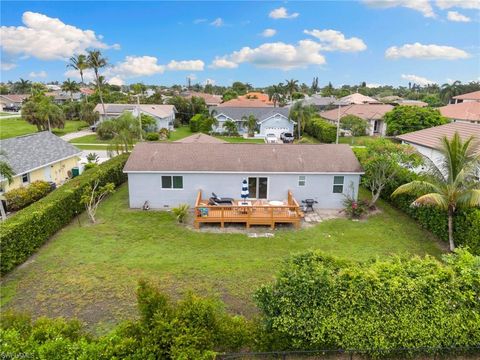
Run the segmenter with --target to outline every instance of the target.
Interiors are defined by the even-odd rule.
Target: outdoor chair
[[[233,205],[234,203],[234,199],[232,198],[222,198],[218,197],[215,193],[212,192],[212,197],[209,199],[213,199],[214,202],[218,205],[218,204],[229,205]]]

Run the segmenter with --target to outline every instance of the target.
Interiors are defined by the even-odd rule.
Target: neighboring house
[[[480,90],[478,91],[476,91],[460,95],[454,96],[452,99],[451,103],[455,104],[467,102],[480,102]]]
[[[45,95],[53,98],[54,103],[61,105],[69,101],[73,98],[74,101],[79,101],[82,97],[82,93],[80,92],[76,92],[72,94],[72,97],[69,92],[57,91],[53,91],[49,92],[46,92]]]
[[[321,117],[335,124],[337,123],[338,119],[348,115],[354,115],[367,121],[370,127],[367,130],[367,134],[371,136],[376,135],[384,136],[386,133],[386,124],[384,120],[384,115],[395,107],[388,104],[352,104],[354,105],[343,106],[331,110],[320,112]]]
[[[143,104],[105,104],[105,112],[104,114],[102,104],[97,104],[94,110],[100,114],[100,121],[116,118],[126,111],[130,111],[134,116],[138,116],[139,113],[149,115],[156,119],[157,125],[156,131],[162,128],[170,130],[174,130],[175,113],[177,112],[173,105]]]
[[[174,141],[180,143],[227,143],[227,142],[218,138],[201,133],[196,133],[194,134],[179,140]]]
[[[377,100],[371,97],[363,95],[359,93],[355,93],[341,98],[338,100],[342,103],[349,104],[380,104],[380,101]]]
[[[7,191],[27,185],[32,182],[42,180],[61,184],[71,176],[71,172],[73,168],[78,166],[79,158],[81,154],[81,150],[53,134],[47,131],[6,139],[0,141],[0,148],[4,154],[0,155],[0,159],[8,163],[12,168],[15,174],[11,185],[3,178],[1,182],[2,186],[2,192]]]
[[[382,102],[382,103],[394,105],[398,105],[415,106],[424,107],[428,106],[428,103],[418,100],[403,99],[402,97],[391,95],[393,96],[386,96],[378,99]]]
[[[289,118],[289,108],[269,107],[255,107],[251,108],[241,107],[224,107],[218,106],[215,110],[215,118],[219,124],[213,128],[213,132],[218,133],[224,132],[223,124],[228,120],[234,121],[236,123],[239,134],[245,134],[249,131],[243,118],[252,115],[257,119],[257,132],[256,137],[264,137],[266,134],[273,133],[279,138],[281,133],[285,132],[289,132],[293,133],[295,122]]]
[[[350,147],[342,144],[302,145],[276,145],[227,143],[223,144],[203,143],[149,143],[145,142],[136,144],[124,168],[124,172],[128,174],[129,202],[131,208],[141,208],[148,201],[150,207],[155,209],[170,208],[184,203],[194,206],[199,189],[208,198],[212,192],[222,197],[240,198],[243,179],[247,179],[249,186],[249,199],[285,200],[290,189],[297,200],[312,199],[318,201],[317,208],[341,209],[346,195],[357,197],[362,168]]]
[[[238,99],[243,100],[258,100],[264,103],[269,106],[274,106],[273,101],[271,101],[268,94],[260,92],[249,92],[244,95],[238,96]]]
[[[192,91],[185,91],[187,92],[183,92],[179,95],[185,98],[190,99],[193,97],[199,97],[204,99],[207,106],[218,106],[222,101],[222,97],[219,95],[215,95],[204,93]]]
[[[23,103],[30,95],[28,94],[3,94],[5,95],[0,95],[0,110],[4,110],[2,109],[7,106],[12,106],[21,107]]]
[[[264,107],[269,108],[273,107],[273,103],[271,104],[268,103],[258,99],[253,98],[249,99],[243,98],[237,98],[222,103],[217,106],[218,107],[237,107],[260,108]]]
[[[408,133],[397,136],[396,138],[402,141],[402,143],[414,146],[418,151],[420,153],[431,160],[438,165],[443,160],[443,156],[440,151],[440,139],[445,136],[450,139],[457,131],[464,142],[471,136],[474,136],[474,140],[473,144],[475,152],[480,152],[480,124],[475,124],[460,122],[453,122],[447,124]]]
[[[299,101],[305,106],[311,106],[315,107],[315,109],[319,111],[331,109],[333,107],[334,107],[337,102],[337,100],[334,96],[324,97],[320,95],[316,94],[315,94],[311,96],[308,96],[303,99],[297,100]]]
[[[438,109],[442,115],[456,122],[463,122],[480,124],[480,102],[467,100],[453,104],[451,104],[438,108]]]

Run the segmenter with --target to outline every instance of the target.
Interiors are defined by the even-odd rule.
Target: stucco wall
[[[318,208],[342,208],[343,194],[333,194],[333,184],[334,174],[328,175],[306,175],[306,184],[302,187],[298,186],[298,174],[192,174],[128,173],[128,179],[130,207],[135,208],[142,207],[145,201],[149,201],[151,208],[164,208],[173,207],[184,202],[193,206],[199,189],[203,190],[203,198],[210,198],[212,191],[221,197],[232,197],[236,199],[240,199],[242,180],[248,177],[268,177],[268,200],[285,200],[287,196],[287,191],[291,190],[298,202],[309,197],[318,201]],[[183,189],[161,189],[161,175],[183,175]],[[350,193],[352,189],[350,185],[351,183],[357,196],[360,175],[345,175],[344,193]]]
[[[293,133],[294,127],[293,123],[284,117],[279,115],[276,115],[266,120],[260,124],[260,134],[264,136],[265,135],[269,132],[265,129],[270,128],[287,128],[289,132]]]

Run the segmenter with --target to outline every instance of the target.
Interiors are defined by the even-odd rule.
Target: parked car
[[[276,135],[272,133],[267,133],[264,139],[265,143],[269,143],[273,144],[277,143],[278,140]]]
[[[3,111],[7,111],[18,112],[20,111],[20,107],[16,105],[8,105],[3,107]]]
[[[293,133],[285,132],[280,135],[280,139],[285,143],[293,143],[294,139]]]

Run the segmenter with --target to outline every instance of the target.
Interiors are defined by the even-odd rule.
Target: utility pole
[[[337,113],[337,121],[336,138],[336,144],[340,143],[339,142],[339,137],[340,121],[340,104],[338,104]]]
[[[142,127],[141,114],[139,105],[140,105],[139,99],[140,95],[137,95],[137,110],[140,126],[140,141],[143,141],[143,137],[142,133],[143,131]]]

